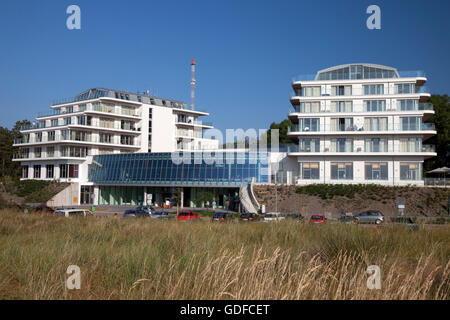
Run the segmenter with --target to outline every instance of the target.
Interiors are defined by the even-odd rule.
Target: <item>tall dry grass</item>
[[[450,226],[413,231],[397,227],[372,228],[350,225],[334,225],[312,226],[292,221],[277,223],[238,223],[216,224],[208,222],[189,222],[138,220],[123,220],[117,221],[107,218],[71,219],[3,211],[0,215],[0,299],[448,299],[450,290]],[[75,264],[81,268],[81,290],[65,290],[65,273],[68,266]],[[381,290],[368,290],[366,284],[367,280],[366,267],[375,264],[381,267]]]

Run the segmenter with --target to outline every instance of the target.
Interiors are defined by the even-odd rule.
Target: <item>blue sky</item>
[[[48,0],[30,1],[2,0],[0,11],[0,37],[2,41],[0,53],[0,125],[11,128],[15,121],[25,119],[33,120],[37,113],[48,110],[51,101],[72,96],[90,87],[103,87],[134,91],[150,90],[153,95],[190,102],[190,59],[195,56],[197,63],[196,106],[210,112],[215,126],[223,130],[227,128],[268,128],[271,122],[285,119],[290,106],[291,78],[299,74],[309,74],[334,65],[355,62],[368,62],[392,66],[402,70],[425,70],[432,93],[449,94],[450,40],[450,0],[414,1],[410,0],[382,1],[366,0],[256,1],[158,1]],[[366,25],[366,7],[375,3],[381,7],[381,30],[367,30]],[[67,30],[66,25],[66,9],[71,3],[81,7],[81,30]]]

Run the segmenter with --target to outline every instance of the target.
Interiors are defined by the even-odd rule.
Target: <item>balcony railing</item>
[[[400,147],[395,147],[395,148],[391,145],[379,149],[375,151],[374,149],[368,149],[364,147],[346,147],[342,149],[337,148],[332,145],[328,147],[321,147],[317,149],[309,147],[301,147],[297,144],[292,144],[287,146],[287,152],[290,153],[342,153],[340,152],[349,153],[355,153],[359,152],[379,154],[380,153],[394,153],[392,152],[401,153],[421,153],[419,152],[434,153],[435,151],[435,145],[424,145],[420,148],[412,149],[408,150],[404,150]]]
[[[434,186],[450,186],[450,178],[424,178],[424,181],[425,185]]]
[[[363,126],[358,128],[355,125],[346,127],[344,126],[324,126],[322,125],[316,128],[305,127],[301,127],[297,124],[292,125],[288,127],[288,133],[301,132],[312,132],[310,133],[319,132],[373,132],[396,131],[400,132],[407,131],[435,131],[435,123],[421,123],[420,126],[415,126],[405,127],[400,124],[389,124],[384,127],[379,126],[365,127]]]
[[[212,122],[208,121],[196,120],[177,120],[176,123],[179,124],[199,125],[208,126],[213,126]]]
[[[399,77],[402,78],[411,78],[422,77],[426,77],[425,72],[420,70],[416,70],[418,71],[398,71]],[[316,74],[304,74],[293,77],[293,82],[302,81],[314,81],[316,76]],[[363,79],[357,79],[353,78],[353,79],[350,78],[350,74],[347,74],[347,77],[343,77],[343,79],[335,79],[338,80],[365,80]],[[370,73],[368,74],[373,76],[369,79],[378,79],[376,76],[376,73]],[[383,78],[379,77],[379,79],[387,79],[388,78]],[[325,80],[328,81],[333,81],[333,79],[329,80]],[[370,78],[365,78],[368,79]]]
[[[289,114],[298,113],[306,114],[313,113],[356,113],[379,112],[388,112],[419,111],[423,111],[434,110],[433,104],[429,103],[420,103],[413,106],[407,108],[403,108],[403,109],[399,106],[392,106],[389,108],[385,107],[385,108],[374,111],[368,110],[365,108],[361,111],[355,111],[355,108],[349,108],[339,111],[335,110],[331,110],[331,106],[327,104],[321,107],[310,108],[307,110],[299,105],[292,106],[294,110],[289,109]]]
[[[323,92],[319,95],[313,96],[304,96],[301,90],[295,90],[292,94],[291,92],[291,97],[298,97],[319,98],[328,96],[333,97],[339,97],[362,96],[379,96],[392,95],[421,94],[430,93],[429,87],[424,86],[419,87],[414,87],[410,90],[401,89],[397,87],[389,88],[384,88],[380,91],[372,91],[362,88],[353,88],[347,92],[337,93],[332,90],[329,92]]]
[[[20,139],[15,139],[13,144],[28,144],[41,143],[64,142],[71,142],[102,143],[113,145],[117,145],[117,146],[121,145],[128,146],[126,145],[135,146],[140,146],[139,140],[135,140],[132,144],[123,144],[119,142],[113,142],[115,141],[108,142],[103,140],[96,136],[92,136],[84,138],[65,137],[60,135],[56,135],[55,137],[51,138],[47,137],[43,137],[40,141],[32,138],[25,142]]]
[[[116,124],[109,126],[101,126],[98,124],[75,123],[63,124],[59,124],[55,125],[50,124],[49,126],[40,126],[36,124],[21,126],[20,129],[22,131],[38,129],[43,129],[48,128],[48,129],[61,127],[70,126],[82,126],[95,128],[104,129],[124,130],[131,131],[140,131],[140,128],[130,127],[132,128],[125,128],[120,124]]]
[[[136,111],[138,110],[132,111],[128,111],[130,109],[126,109],[127,111],[124,111],[124,109],[118,110],[117,112],[115,108],[111,110],[106,104],[87,104],[86,107],[80,110],[64,111],[60,111],[56,109],[49,113],[43,112],[38,113],[38,118],[44,117],[55,116],[63,116],[77,113],[88,112],[99,112],[107,114],[121,115],[133,117],[141,117],[140,113]]]

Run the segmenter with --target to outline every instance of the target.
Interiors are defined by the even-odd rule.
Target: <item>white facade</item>
[[[52,110],[51,114],[38,116],[34,124],[21,130],[23,138],[14,142],[14,146],[19,147],[19,151],[14,160],[22,163],[22,179],[56,180],[88,186],[88,166],[87,159],[94,155],[118,153],[159,152],[170,152],[186,150],[218,150],[218,140],[203,138],[203,130],[213,128],[210,124],[202,123],[201,117],[208,116],[207,112],[196,111],[188,109],[186,104],[180,102],[152,97],[148,94],[139,94],[96,88],[81,93],[68,103],[55,104],[51,106]]]
[[[288,115],[293,124],[287,134],[299,142],[288,150],[288,156],[296,161],[297,169],[294,173],[297,184],[320,183],[375,183],[389,185],[423,185],[422,166],[424,159],[436,156],[434,146],[423,144],[425,140],[436,134],[433,124],[425,123],[434,113],[432,105],[426,102],[430,96],[423,86],[427,79],[419,72],[409,73],[404,76],[394,68],[369,64],[352,64],[338,66],[320,71],[314,78],[293,82],[294,95],[290,98],[294,110]]]

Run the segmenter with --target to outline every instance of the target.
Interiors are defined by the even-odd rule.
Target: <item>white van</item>
[[[89,215],[92,215],[91,211],[90,211],[86,209],[76,209],[72,208],[70,209],[65,208],[61,209],[56,209],[54,213],[55,216],[63,216],[67,217],[80,216],[85,217]]]
[[[282,213],[278,212],[269,212],[264,215],[264,222],[280,221],[285,219],[285,217],[280,214]]]

